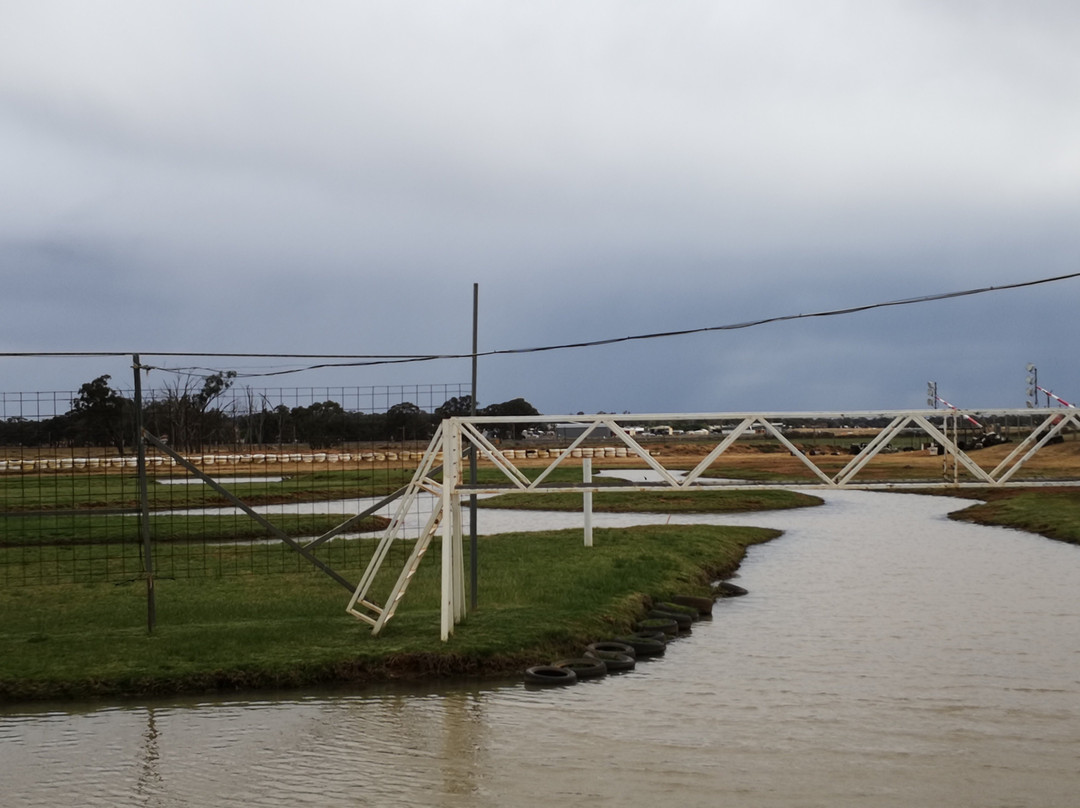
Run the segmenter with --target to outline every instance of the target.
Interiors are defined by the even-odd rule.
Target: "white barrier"
[[[393,462],[419,462],[423,457],[423,452],[395,451],[285,453],[265,452],[191,455],[185,459],[195,466],[233,466],[245,464],[267,465],[281,463],[325,464]],[[72,457],[0,460],[0,473],[7,472],[86,470],[108,468],[137,468],[137,458],[133,456],[113,457]],[[626,447],[581,447],[573,450],[570,455],[575,458],[592,457],[626,457]],[[507,459],[535,459],[557,457],[564,449],[506,449],[501,452]],[[147,466],[177,466],[175,458],[151,455],[146,458]],[[442,463],[442,454],[437,453],[437,462]]]

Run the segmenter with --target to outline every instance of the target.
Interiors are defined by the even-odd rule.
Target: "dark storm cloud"
[[[481,348],[501,349],[715,325],[1063,274],[1075,269],[1080,188],[1078,13],[1068,4],[856,2],[632,5],[603,2],[520,7],[494,3],[351,3],[121,2],[95,4],[45,1],[0,10],[0,256],[7,280],[0,350],[122,349],[315,353],[460,353],[469,350],[471,283],[481,284]],[[1077,362],[1067,348],[1075,284],[901,311],[536,356],[498,357],[482,362],[481,401],[526,396],[544,411],[917,406],[928,375],[977,406],[1016,404],[1023,362],[1037,361],[1080,388]],[[465,380],[467,362],[339,371],[335,384]],[[20,364],[7,386],[76,386],[99,372],[61,380],[57,364]]]

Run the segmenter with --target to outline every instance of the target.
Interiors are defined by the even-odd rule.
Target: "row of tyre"
[[[597,677],[613,672],[621,672],[633,669],[639,659],[662,656],[665,652],[669,641],[691,630],[692,624],[703,615],[712,616],[713,598],[690,596],[677,596],[668,601],[657,602],[636,622],[632,633],[587,645],[582,656],[557,660],[549,664],[529,667],[524,672],[526,684],[547,686],[572,684],[582,679]]]

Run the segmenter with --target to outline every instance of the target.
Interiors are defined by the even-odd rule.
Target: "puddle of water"
[[[257,483],[261,482],[274,483],[278,483],[282,482],[287,478],[280,476],[260,476],[258,477],[213,477],[214,481],[220,484]],[[168,485],[205,484],[203,480],[197,477],[191,476],[186,477],[164,478],[155,478],[154,481],[159,484]]]

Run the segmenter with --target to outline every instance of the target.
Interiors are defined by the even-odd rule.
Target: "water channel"
[[[0,803],[5,806],[444,806],[452,808],[571,803],[601,806],[949,806],[1066,808],[1080,801],[1080,548],[1013,531],[951,522],[945,514],[963,504],[948,498],[836,491],[820,509],[714,517],[595,515],[595,527],[652,521],[711,521],[777,527],[786,535],[750,551],[737,579],[751,594],[718,602],[715,616],[672,644],[664,658],[640,663],[634,671],[559,688],[527,689],[519,680],[417,688],[395,687],[221,701],[210,699],[113,705],[67,705],[0,712]],[[562,526],[567,514],[483,513],[484,532]]]

